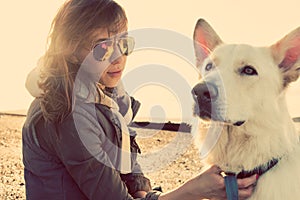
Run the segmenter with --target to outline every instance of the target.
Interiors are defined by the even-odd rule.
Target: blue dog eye
[[[248,66],[244,66],[240,71],[240,72],[242,75],[246,75],[251,76],[258,75],[257,71],[251,66],[247,65]]]
[[[213,68],[213,64],[212,63],[208,63],[205,67],[206,72],[207,71],[209,71]]]

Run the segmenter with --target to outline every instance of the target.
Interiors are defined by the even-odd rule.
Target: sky
[[[142,102],[142,106],[138,116],[141,119],[171,121],[183,121],[191,117],[191,106],[190,90],[198,79],[198,75],[193,65],[193,53],[190,48],[194,27],[198,18],[204,18],[210,23],[224,41],[228,43],[245,43],[260,46],[271,45],[300,25],[300,2],[296,0],[275,1],[267,0],[254,0],[250,1],[242,0],[214,0],[210,1],[198,0],[183,1],[165,0],[115,0],[123,6],[127,14],[129,22],[129,30],[134,35],[148,37],[150,44],[137,43],[138,48],[128,59],[126,70],[124,74],[124,85],[129,87],[129,92]],[[46,39],[51,22],[63,0],[27,0],[25,1],[3,1],[0,10],[1,33],[0,42],[2,64],[0,70],[0,89],[1,93],[0,104],[0,111],[19,110],[27,109],[33,99],[26,90],[24,84],[28,73],[36,64],[38,58],[44,53],[46,46]],[[300,96],[300,81],[290,87],[287,95],[288,105],[292,116],[300,116],[300,107],[298,103]],[[161,40],[156,38],[158,33],[169,35]],[[168,40],[177,42],[167,45]],[[188,46],[183,45],[186,41]]]

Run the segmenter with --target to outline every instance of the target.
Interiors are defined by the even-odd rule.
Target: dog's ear
[[[193,38],[194,40],[194,46],[196,58],[197,59],[196,63],[197,67],[201,67],[200,66],[204,60],[214,48],[223,42],[211,26],[203,19],[199,19],[195,27],[194,32]]]
[[[287,35],[275,44],[271,46],[271,51],[273,56],[276,63],[280,68],[283,74],[284,82],[284,86],[287,86],[289,83],[297,80],[299,76],[300,72],[300,27],[299,27]]]

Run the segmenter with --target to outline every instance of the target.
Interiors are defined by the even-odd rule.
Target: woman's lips
[[[119,71],[113,71],[109,72],[111,71],[107,72],[107,74],[112,77],[117,77],[121,76],[122,72],[122,70],[117,70]]]

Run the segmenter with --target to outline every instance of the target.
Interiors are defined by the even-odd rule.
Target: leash
[[[231,172],[224,173],[226,172],[221,172],[221,174],[223,177],[225,181],[225,185],[227,198],[229,200],[239,200],[238,195],[238,191],[237,178],[235,173],[229,173]]]
[[[226,192],[227,200],[239,200],[238,194],[238,190],[237,177],[235,173],[229,172],[221,172],[221,175],[224,179]],[[227,126],[227,131],[228,135],[230,131],[230,127],[228,126]]]

